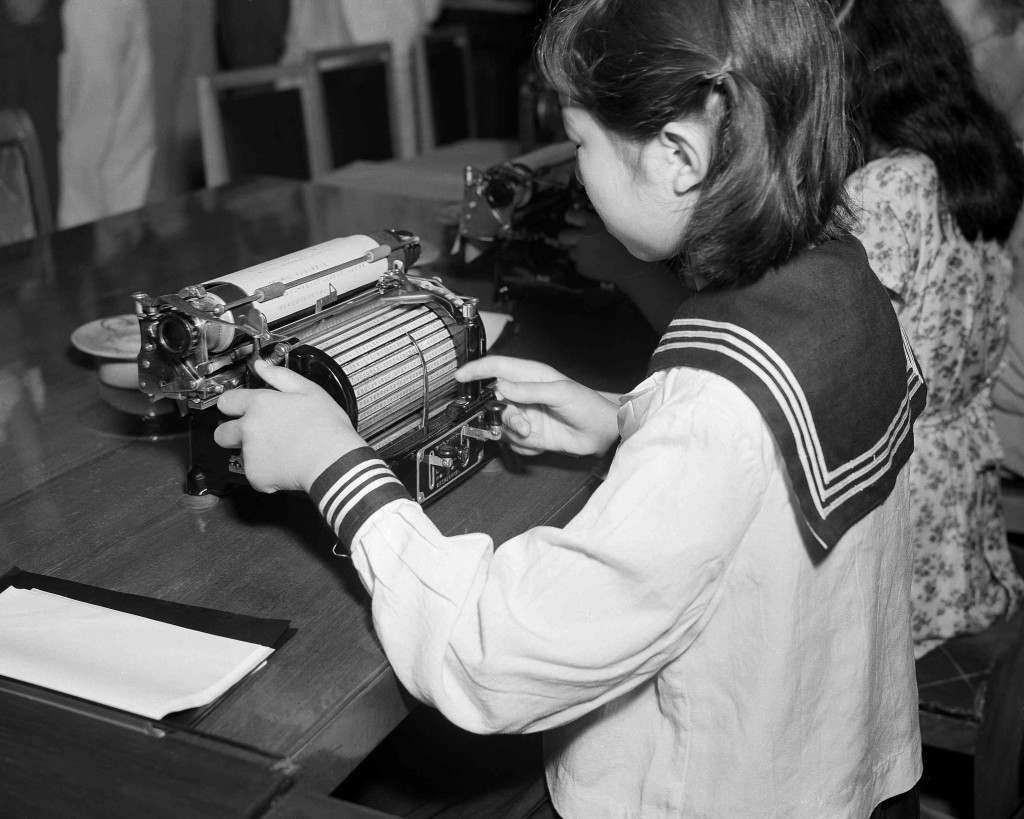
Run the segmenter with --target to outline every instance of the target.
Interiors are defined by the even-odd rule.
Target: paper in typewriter
[[[274,648],[206,633],[79,601],[41,590],[10,587],[0,593],[0,675],[47,688],[158,720],[172,712],[207,705],[264,662]]]
[[[484,326],[485,336],[488,350],[493,346],[507,325],[512,319],[511,315],[503,313],[480,311],[479,315]]]

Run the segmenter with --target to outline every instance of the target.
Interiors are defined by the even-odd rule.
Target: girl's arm
[[[643,423],[620,445],[606,481],[567,528],[536,527],[494,549],[485,533],[444,537],[370,449],[351,452],[318,478],[310,492],[344,543],[350,544],[353,562],[372,597],[373,622],[387,655],[403,684],[417,697],[439,708],[451,721],[475,732],[532,731],[567,723],[648,680],[692,643],[712,613],[731,558],[756,512],[776,454],[769,434],[755,408],[732,384],[707,373],[679,370],[652,379],[654,386],[633,401]],[[631,423],[632,404],[624,410],[627,430]]]

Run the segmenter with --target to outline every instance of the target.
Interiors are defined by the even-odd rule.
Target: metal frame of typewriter
[[[318,383],[344,408],[357,428],[419,502],[428,502],[483,465],[494,452],[493,443],[501,437],[501,403],[494,400],[493,392],[478,382],[444,384],[442,397],[433,394],[427,355],[415,338],[411,320],[431,322],[435,336],[445,337],[436,327],[442,325],[450,334],[455,366],[484,355],[486,342],[475,299],[453,293],[438,280],[406,272],[419,256],[419,239],[405,231],[387,231],[370,235],[379,244],[364,254],[290,282],[272,282],[249,293],[218,287],[218,282],[186,287],[176,293],[153,297],[144,293],[133,294],[143,339],[138,360],[140,389],[153,400],[172,398],[188,418],[190,441],[186,491],[193,495],[222,495],[233,485],[246,483],[241,453],[220,448],[212,436],[223,417],[216,408],[217,397],[231,388],[263,386],[250,367],[257,356],[288,367]],[[383,429],[363,434],[353,373],[316,345],[331,333],[349,333],[360,321],[368,328],[363,335],[378,332],[375,317],[381,312],[392,326],[391,335],[402,350],[386,353],[406,369],[422,367],[421,382],[416,388],[406,381],[406,407],[389,418],[387,401],[373,408]],[[352,291],[319,298],[306,309],[269,324],[257,305],[277,299],[287,290],[356,265],[387,260],[387,269],[379,278]],[[421,392],[422,401],[410,410],[409,401],[415,401],[415,388]],[[388,385],[386,369],[372,377]],[[448,376],[453,367],[445,360]]]

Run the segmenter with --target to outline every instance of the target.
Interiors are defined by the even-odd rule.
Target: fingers
[[[313,382],[286,367],[273,365],[262,359],[257,359],[253,366],[254,372],[270,386],[281,392],[292,393],[308,393],[320,389]]]
[[[542,381],[536,382],[508,381],[500,378],[495,384],[495,393],[497,398],[524,405],[531,404],[546,406],[558,406],[564,403],[566,398],[566,382],[562,380],[556,381]]]
[[[256,396],[258,390],[244,389],[233,389],[223,393],[217,400],[217,407],[224,414],[230,416],[239,416],[243,415],[247,412]]]
[[[270,387],[279,392],[295,394],[312,394],[322,391],[318,385],[286,367],[272,365],[259,358],[253,365],[254,372]],[[240,416],[246,414],[263,390],[239,388],[226,391],[218,398],[217,405],[219,410],[227,416]]]
[[[221,447],[229,449],[237,449],[242,447],[242,437],[241,422],[236,420],[221,423],[214,431],[214,440]]]
[[[456,381],[464,382],[494,378],[513,380],[546,381],[561,379],[565,377],[551,366],[534,361],[504,356],[487,356],[467,363],[455,372]]]
[[[502,421],[504,426],[515,436],[521,438],[526,438],[532,430],[529,420],[526,415],[519,410],[513,407],[507,407],[503,414]]]
[[[516,443],[509,442],[509,448],[514,452],[519,455],[530,457],[533,457],[541,454],[545,451],[539,448],[515,444]]]
[[[531,435],[534,431],[528,416],[518,409],[510,406],[504,411],[502,419],[504,431],[504,438],[511,450],[519,455],[530,456],[535,456],[545,451],[544,446],[539,446],[537,441],[530,441]]]

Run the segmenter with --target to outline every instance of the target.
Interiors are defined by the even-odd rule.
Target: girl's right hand
[[[526,455],[535,455],[545,451],[555,451],[578,455],[600,454],[606,451],[618,437],[617,415],[618,404],[603,395],[571,380],[550,366],[534,361],[502,356],[488,356],[465,364],[455,374],[456,380],[463,382],[495,378],[495,395],[507,404],[502,417],[505,435],[514,451]]]

